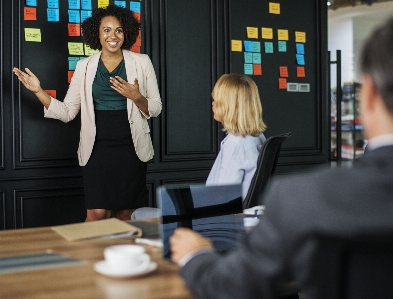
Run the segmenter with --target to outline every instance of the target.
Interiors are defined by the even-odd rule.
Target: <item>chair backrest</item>
[[[311,293],[312,298],[328,299],[366,299],[375,298],[382,299],[393,298],[393,233],[388,236],[374,236],[370,238],[359,240],[351,240],[327,237],[318,239],[318,248],[312,262],[313,266],[309,276],[313,278],[310,283],[311,287]]]
[[[279,135],[270,137],[263,143],[257,162],[257,167],[246,196],[243,202],[243,208],[245,209],[256,206],[262,204],[259,200],[260,200],[259,195],[263,193],[269,182],[272,176],[275,172],[278,159],[282,143],[291,135],[291,132]]]

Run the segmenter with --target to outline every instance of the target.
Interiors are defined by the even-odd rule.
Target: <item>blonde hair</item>
[[[266,126],[262,119],[262,107],[257,86],[253,80],[248,76],[236,74],[223,74],[216,83],[212,92],[212,96],[215,102],[215,112],[223,126],[223,130],[231,134],[244,136],[249,135],[256,136],[262,133],[266,130]]]

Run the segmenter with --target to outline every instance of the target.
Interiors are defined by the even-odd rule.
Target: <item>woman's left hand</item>
[[[131,84],[126,81],[120,77],[118,76],[114,76],[116,77],[110,77],[110,81],[112,84],[111,88],[115,90],[119,93],[125,97],[130,99],[134,101],[138,101],[141,97],[143,97],[139,91],[139,84],[137,79],[135,77],[134,82],[134,84]]]

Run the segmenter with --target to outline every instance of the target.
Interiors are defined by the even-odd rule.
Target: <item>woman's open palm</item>
[[[24,72],[19,69],[15,67],[13,71],[18,78],[21,83],[29,90],[37,94],[40,90],[40,82],[38,78],[27,68],[25,68],[26,72]]]

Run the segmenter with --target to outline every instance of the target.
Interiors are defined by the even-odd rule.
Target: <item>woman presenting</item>
[[[44,116],[68,122],[75,118],[78,112],[81,111],[81,127],[78,154],[79,163],[82,167],[87,214],[86,221],[100,220],[110,217],[112,210],[117,218],[128,221],[132,213],[136,208],[148,205],[147,198],[146,181],[147,161],[151,159],[154,153],[147,118],[159,116],[162,106],[155,73],[150,59],[147,55],[133,53],[128,50],[135,42],[139,33],[140,24],[130,10],[113,5],[103,8],[94,9],[91,17],[86,19],[82,24],[83,38],[91,48],[101,51],[78,62],[63,103],[51,97],[41,88],[39,80],[27,67],[24,72],[17,68],[13,70],[17,77],[28,90],[32,91],[44,106]]]

